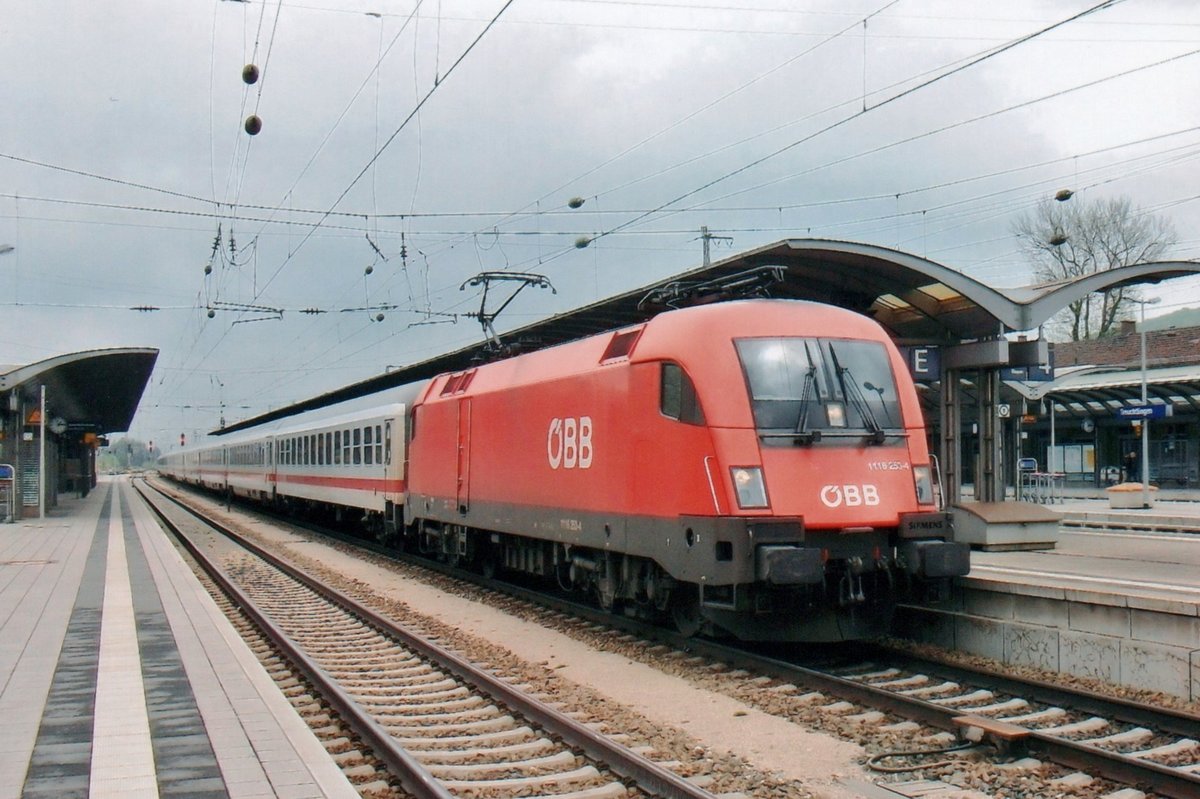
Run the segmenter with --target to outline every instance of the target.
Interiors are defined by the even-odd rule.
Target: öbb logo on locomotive
[[[549,464],[552,470],[565,469],[589,469],[593,459],[592,434],[593,430],[592,419],[588,416],[562,418],[556,417],[550,420],[547,441],[547,452]]]
[[[856,507],[864,505],[871,506],[877,506],[881,503],[876,485],[870,484],[857,485],[852,484],[844,485],[825,485],[820,492],[820,498],[823,504],[830,508],[836,508],[841,506]]]

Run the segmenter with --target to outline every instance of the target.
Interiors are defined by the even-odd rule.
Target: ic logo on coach
[[[552,470],[565,469],[586,469],[591,467],[593,455],[592,438],[593,427],[591,418],[587,416],[580,417],[554,418],[550,421],[547,440],[547,452],[549,464]]]
[[[823,504],[830,508],[844,507],[875,506],[881,504],[876,485],[870,484],[857,485],[853,484],[845,485],[827,485],[822,488],[819,496]]]

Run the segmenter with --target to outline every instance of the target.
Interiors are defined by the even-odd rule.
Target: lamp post
[[[1156,297],[1152,299],[1139,299],[1141,321],[1139,326],[1140,338],[1141,396],[1142,406],[1148,408],[1146,336],[1145,323],[1145,305],[1161,303],[1161,297]],[[1141,476],[1142,506],[1145,510],[1150,507],[1149,488],[1149,414],[1141,419]]]

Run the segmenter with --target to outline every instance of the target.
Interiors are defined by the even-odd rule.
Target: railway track
[[[420,560],[420,566],[542,608],[550,607],[583,626],[602,624],[636,636],[643,651],[647,640],[662,644],[711,670],[716,663],[725,673],[743,675],[753,694],[769,698],[763,710],[783,697],[816,710],[884,725],[885,714],[993,745],[1005,755],[1037,757],[1091,775],[1179,799],[1200,796],[1200,715],[1154,707],[1093,692],[977,669],[918,659],[908,654],[879,649],[868,652],[866,660],[816,667],[707,640],[688,638],[592,607]],[[382,547],[363,547],[380,554]]]
[[[294,568],[184,504],[177,505],[250,553],[227,575],[178,527],[171,509],[162,507],[165,493],[153,497],[138,489],[151,508],[208,574],[306,677],[411,795],[420,799],[448,799],[452,796],[554,796],[563,799],[610,799],[639,794],[676,799],[715,799],[711,793],[624,746],[618,739],[589,728],[487,670],[423,637],[419,630],[401,628],[313,577]]]
[[[861,685],[866,693],[860,700],[875,707],[881,696],[898,695],[910,714],[933,726],[954,729],[970,740],[988,740],[1005,751],[1032,754],[1095,775],[1131,785],[1144,786],[1163,796],[1200,797],[1200,716],[1037,681],[1014,678],[1004,674],[890,657],[886,668],[875,668],[868,664],[833,670],[829,676]]]

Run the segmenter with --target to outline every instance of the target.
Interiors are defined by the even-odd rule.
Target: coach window
[[[383,464],[383,439],[380,425],[375,425],[375,460],[377,464]]]
[[[363,429],[364,437],[364,462],[367,466],[373,464],[372,428],[368,425]]]
[[[352,461],[351,458],[351,434],[350,430],[344,430],[342,435],[343,447],[343,463],[346,465],[350,465]]]
[[[325,452],[324,461],[327,465],[331,465],[333,463],[332,448],[332,432],[327,432],[324,434],[325,438],[325,447],[324,445]]]
[[[689,424],[700,425],[704,424],[705,419],[692,381],[679,365],[672,363],[663,363],[661,368],[660,401],[660,409],[663,415]]]
[[[352,432],[353,436],[353,464],[357,465],[361,464],[361,428],[355,427]]]
[[[339,430],[333,432],[333,463],[339,466],[342,462],[342,432]]]
[[[392,455],[391,451],[392,447],[392,424],[391,419],[385,422],[384,431],[385,431],[384,446],[384,463],[390,465],[392,461]]]

